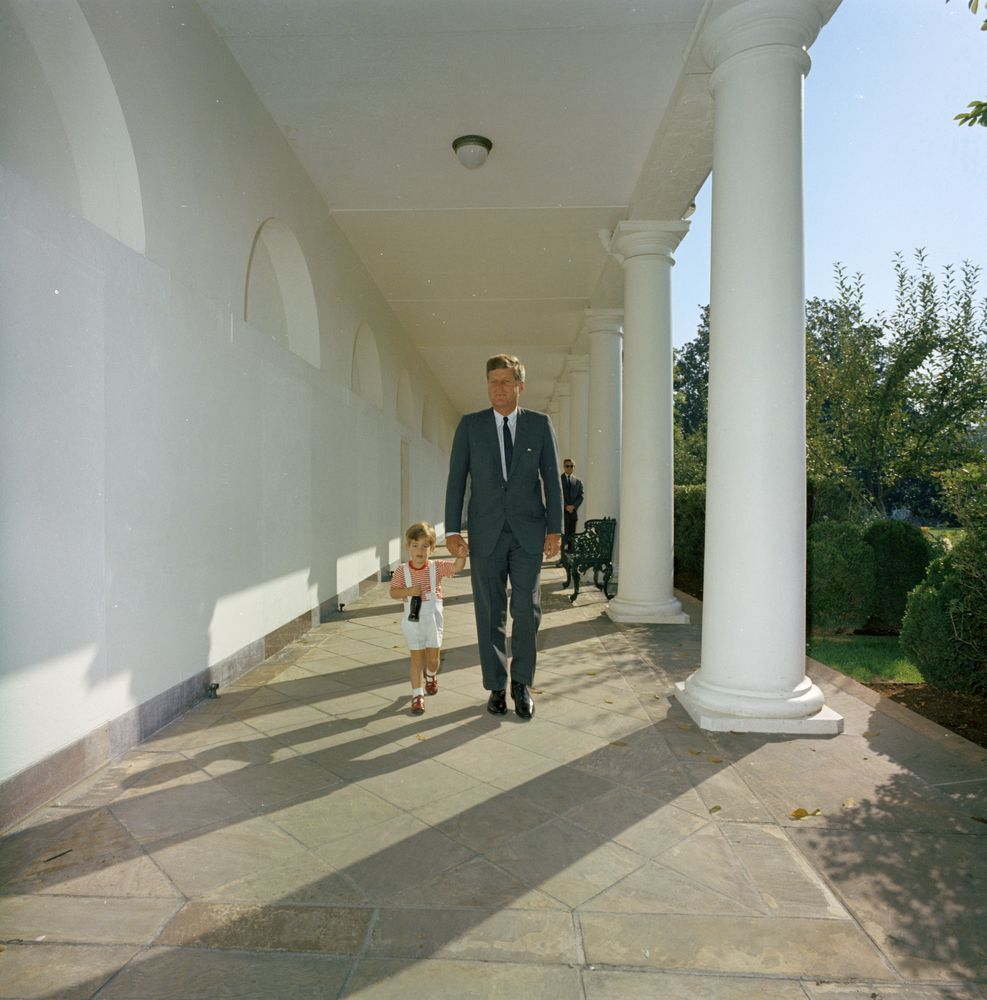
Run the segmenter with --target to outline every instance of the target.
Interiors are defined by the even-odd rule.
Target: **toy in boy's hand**
[[[409,621],[417,622],[419,619],[422,600],[421,596],[417,595],[413,595],[410,599],[410,608],[408,618]]]

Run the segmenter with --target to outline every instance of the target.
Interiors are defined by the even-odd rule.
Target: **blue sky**
[[[968,259],[987,269],[987,128],[958,126],[951,118],[975,98],[987,100],[987,33],[978,30],[987,12],[972,15],[963,0],[845,0],[810,50],[813,64],[805,84],[805,180],[806,295],[828,297],[834,295],[833,263],[840,260],[850,272],[864,274],[867,313],[891,310],[894,300],[893,253],[902,250],[910,262],[917,247],[925,247],[932,270]],[[699,306],[709,301],[710,185],[708,181],[698,199],[690,233],[679,247],[673,272],[673,340],[677,347],[695,336]],[[981,279],[980,292],[987,295],[987,275]]]

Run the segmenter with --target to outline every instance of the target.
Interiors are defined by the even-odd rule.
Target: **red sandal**
[[[438,685],[437,674],[431,675],[426,672],[425,677],[425,690],[427,695],[436,695],[438,691]]]
[[[420,715],[425,713],[425,699],[423,695],[416,695],[412,697],[411,708],[412,715]]]

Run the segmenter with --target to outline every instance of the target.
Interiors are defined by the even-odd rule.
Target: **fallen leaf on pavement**
[[[715,806],[710,807],[709,812],[710,814],[714,814],[720,811],[722,807],[718,805],[713,805]]]
[[[821,810],[817,808],[811,812],[801,807],[799,807],[789,813],[789,817],[798,820],[813,816],[816,816],[820,814]]]

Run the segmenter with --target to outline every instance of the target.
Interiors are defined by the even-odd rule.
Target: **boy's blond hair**
[[[430,548],[435,549],[437,542],[437,538],[435,530],[433,526],[427,522],[416,522],[409,527],[405,534],[406,542],[409,544],[414,541],[425,538],[429,541]]]

